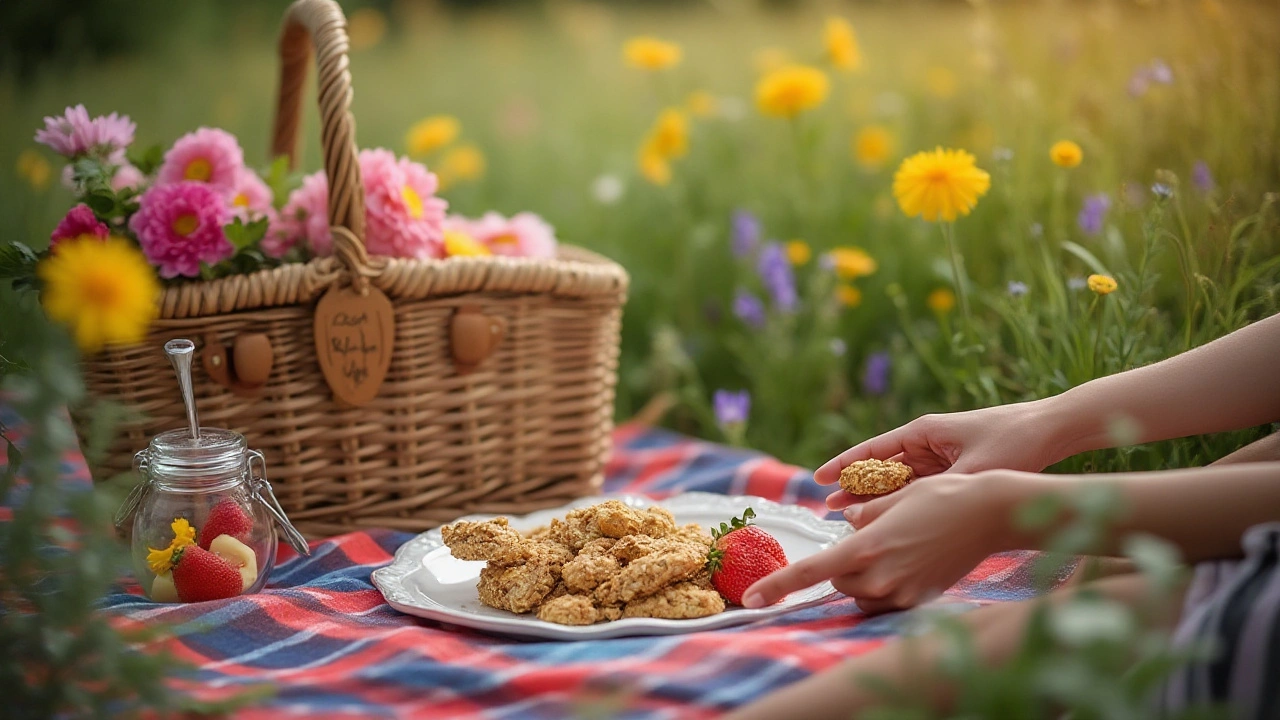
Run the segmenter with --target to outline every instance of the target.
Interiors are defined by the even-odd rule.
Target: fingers
[[[836,545],[785,567],[761,579],[748,588],[743,597],[743,606],[749,608],[765,607],[781,599],[791,592],[806,588],[839,575],[855,572],[858,568],[858,555],[850,551],[850,544],[855,538],[851,537]]]
[[[844,516],[855,529],[862,529],[882,515],[899,502],[905,495],[903,491],[897,491],[877,498],[847,507],[844,512]]]
[[[854,462],[873,458],[887,460],[903,452],[903,439],[907,425],[867,440],[845,451],[819,468],[814,475],[816,483],[826,485],[838,482],[841,470]]]
[[[859,495],[851,494],[841,489],[830,494],[826,499],[826,505],[831,510],[841,510],[851,505],[858,503],[863,503],[878,497],[869,495]]]

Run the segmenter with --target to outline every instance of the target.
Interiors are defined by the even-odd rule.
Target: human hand
[[[962,412],[922,416],[898,428],[862,442],[829,461],[815,472],[815,481],[824,486],[838,482],[841,471],[853,462],[867,459],[898,460],[910,466],[918,478],[941,473],[972,473],[1003,468],[1037,473],[1065,456],[1054,413],[1047,407],[1047,401],[1035,401]],[[838,490],[827,498],[828,507],[835,510],[870,499]]]
[[[911,607],[945,591],[991,554],[1016,545],[1012,515],[1030,476],[1024,473],[992,472],[975,475],[948,474],[919,479],[897,492],[849,507],[845,515],[857,530],[853,536],[828,549],[794,563],[754,583],[743,596],[744,607],[763,607],[780,599],[787,594],[830,579],[837,590],[856,599],[859,608],[870,614]]]

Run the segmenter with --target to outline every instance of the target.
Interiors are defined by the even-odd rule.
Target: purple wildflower
[[[798,299],[793,269],[783,245],[775,241],[770,241],[762,248],[757,265],[758,272],[776,308],[782,312],[791,312],[797,307]]]
[[[724,429],[745,425],[749,416],[751,404],[751,397],[749,392],[745,390],[735,392],[721,389],[714,392],[713,403],[715,416],[720,427]]]
[[[1173,83],[1173,74],[1171,69],[1162,59],[1155,59],[1150,64],[1148,70],[1148,75],[1151,81],[1160,84],[1169,85]]]
[[[1025,283],[1020,281],[1009,281],[1007,288],[1007,292],[1011,297],[1018,298],[1026,295],[1029,289]]]
[[[739,290],[734,298],[733,309],[734,313],[740,320],[753,329],[761,329],[765,324],[765,307],[762,301],[755,295],[745,290]]]
[[[748,210],[739,209],[732,214],[732,240],[731,245],[733,254],[739,258],[745,258],[753,254],[759,245],[762,232],[762,227],[758,218]]]
[[[1106,193],[1099,193],[1086,197],[1078,217],[1078,225],[1083,232],[1091,235],[1095,235],[1101,232],[1106,214],[1110,208],[1112,202]]]
[[[1202,160],[1195,162],[1192,172],[1192,179],[1193,183],[1197,189],[1204,193],[1211,192],[1215,187],[1215,183],[1208,165]]]
[[[870,396],[877,396],[884,395],[889,390],[889,378],[891,367],[891,357],[889,353],[884,351],[879,351],[870,354],[867,358],[862,379],[862,388],[864,393]]]

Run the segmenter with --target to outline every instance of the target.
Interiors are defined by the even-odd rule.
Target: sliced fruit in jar
[[[210,549],[212,541],[223,534],[239,540],[247,540],[252,530],[252,521],[237,501],[229,497],[223,499],[213,507],[201,528],[199,539],[199,544],[202,548]]]
[[[242,577],[235,567],[219,556],[196,545],[188,545],[178,550],[174,555],[172,577],[179,599],[184,602],[197,602],[229,598],[238,595],[242,592]]]
[[[154,578],[149,595],[151,600],[157,602],[170,603],[180,601],[171,574],[167,572],[158,575]]]
[[[247,590],[257,579],[258,571],[256,556],[252,549],[239,540],[229,535],[218,535],[210,544],[209,550],[237,569],[242,579],[242,586],[241,591]]]

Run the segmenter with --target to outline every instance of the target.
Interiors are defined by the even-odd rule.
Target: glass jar
[[[136,577],[150,599],[160,602],[190,602],[218,599],[259,591],[265,585],[275,562],[278,526],[287,543],[301,554],[308,554],[307,542],[288,520],[271,490],[262,453],[248,448],[244,436],[225,429],[201,428],[196,438],[186,428],[157,434],[148,447],[135,455],[135,469],[143,474],[143,480],[131,493],[115,518],[117,529],[130,537],[132,563]]]

